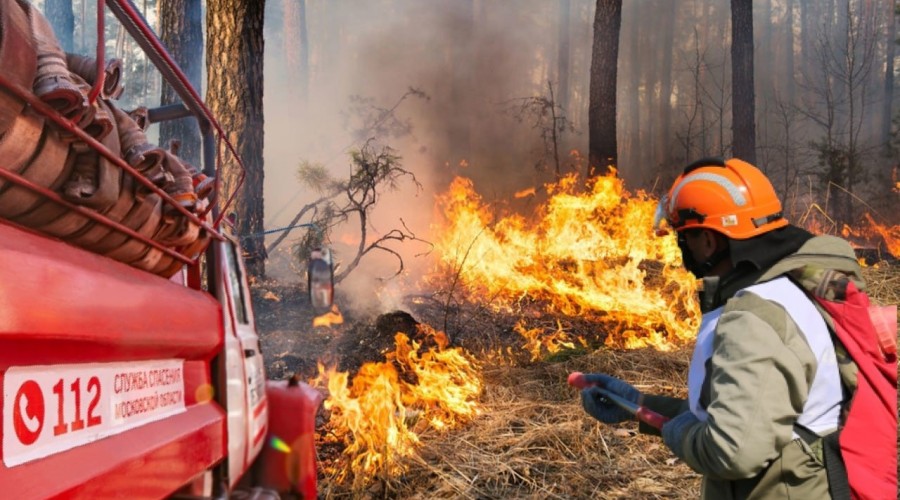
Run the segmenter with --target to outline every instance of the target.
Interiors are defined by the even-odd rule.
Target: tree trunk
[[[617,164],[616,112],[616,88],[619,36],[621,24],[622,0],[597,0],[595,11],[592,56],[590,75],[589,122],[589,167],[588,176],[593,177],[604,174]]]
[[[663,19],[669,20],[664,24],[661,43],[657,46],[662,47],[661,52],[660,82],[659,117],[658,135],[655,159],[658,164],[664,165],[673,163],[670,146],[672,134],[672,108],[671,97],[673,90],[673,56],[677,46],[674,36],[674,27],[677,21],[675,3],[663,0],[662,4],[663,12]]]
[[[785,65],[787,96],[787,102],[792,105],[794,104],[796,91],[795,76],[794,36],[794,17],[793,13],[794,7],[794,0],[787,0],[786,10],[785,25],[784,29],[786,37],[785,46],[785,57],[786,55]]]
[[[284,32],[283,41],[287,64],[288,78],[291,83],[291,88],[296,88],[303,105],[308,102],[309,74],[309,48],[307,28],[306,0],[284,0],[283,4],[284,10]]]
[[[777,80],[782,76],[775,72],[775,60],[778,56],[776,53],[777,48],[774,38],[774,18],[772,0],[764,0],[760,9],[757,9],[758,21],[762,23],[757,29],[762,34],[761,38],[757,41],[756,46],[761,52],[761,54],[768,54],[768,57],[761,57],[755,70],[757,74],[761,75],[760,83],[763,84],[760,93],[764,98],[771,96],[773,91],[777,88]]]
[[[563,111],[564,115],[568,115],[570,59],[570,39],[571,0],[560,0],[559,9],[558,46],[557,75],[558,82],[557,87],[557,103]]]
[[[641,23],[630,23],[627,30],[619,35],[627,40],[622,52],[623,70],[623,99],[626,107],[620,124],[624,129],[621,146],[622,155],[619,159],[623,163],[631,166],[629,170],[629,181],[638,181],[643,177],[649,158],[647,148],[642,147],[642,102],[649,104],[653,101],[653,92],[648,92],[641,84],[645,74],[645,65],[641,63],[641,56],[647,43],[641,43],[642,38],[646,42],[649,37],[647,33],[641,38],[642,28],[647,27]],[[624,15],[639,19],[639,6],[633,3],[623,5]],[[653,137],[648,131],[646,137]]]
[[[755,102],[753,56],[753,29],[752,6],[751,0],[731,0],[732,16],[732,45],[731,49],[732,67],[732,127],[733,155],[752,164],[756,164],[755,139]]]
[[[881,143],[887,148],[891,139],[891,124],[893,104],[894,74],[894,61],[897,36],[896,29],[896,19],[897,5],[896,0],[888,1],[889,10],[887,19],[888,29],[886,47],[886,66],[884,76],[884,101],[881,127],[880,136]]]
[[[160,24],[160,38],[193,87],[200,91],[202,72],[202,59],[203,53],[201,0],[160,0],[158,5]],[[166,147],[173,138],[181,143],[178,156],[196,166],[200,166],[200,132],[196,119],[190,117],[160,122],[159,143]],[[160,101],[162,105],[181,103],[181,99],[168,84],[163,82]]]
[[[807,80],[812,79],[815,71],[822,71],[815,63],[818,59],[814,51],[815,32],[813,29],[813,23],[814,13],[811,11],[810,0],[798,0],[799,4],[800,22],[800,69],[801,81],[803,85],[807,85]]]
[[[44,7],[44,14],[51,25],[62,49],[67,52],[74,52],[74,38],[75,20],[72,0],[46,0]]]
[[[844,102],[848,99],[850,79],[852,78],[849,62],[854,58],[851,36],[850,15],[850,0],[836,0],[836,5],[833,6],[833,22],[829,27],[832,37],[830,37],[842,68],[834,78],[834,91],[837,102]],[[837,126],[842,129],[849,126],[847,113],[837,113]]]
[[[243,161],[246,176],[242,185],[238,186],[241,173],[237,162],[227,153],[223,153],[222,186],[219,201],[223,202],[238,188],[236,202],[227,210],[236,214],[236,230],[247,254],[248,273],[258,278],[265,275],[265,256],[263,232],[264,208],[263,130],[264,126],[263,107],[264,0],[207,0],[207,104],[217,118]]]

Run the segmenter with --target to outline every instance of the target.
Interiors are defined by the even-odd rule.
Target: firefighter
[[[676,180],[658,208],[657,231],[666,225],[675,230],[685,267],[705,284],[700,298],[703,315],[689,369],[687,400],[644,394],[625,381],[603,374],[586,374],[586,381],[671,418],[661,429],[662,438],[672,452],[703,477],[701,496],[708,499],[781,498],[830,498],[830,492],[821,437],[836,431],[843,397],[834,348],[824,319],[801,289],[784,275],[787,269],[804,263],[842,269],[861,282],[861,271],[849,243],[833,236],[816,236],[787,222],[772,184],[759,169],[741,160],[710,158],[691,163]],[[602,422],[611,424],[631,419],[632,415],[601,396],[593,386],[581,391],[584,410]],[[641,422],[640,432],[660,435],[660,431]]]

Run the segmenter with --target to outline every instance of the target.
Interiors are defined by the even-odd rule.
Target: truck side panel
[[[179,485],[184,484],[221,459],[225,445],[223,441],[225,433],[223,411],[216,405],[207,404],[192,406],[184,413],[117,435],[34,462],[10,469],[0,468],[0,484],[3,488],[3,498],[126,498],[133,499],[166,497]]]
[[[209,295],[177,285],[167,280],[53,240],[0,223],[0,342],[18,342],[23,347],[53,340],[53,349],[0,350],[0,368],[13,363],[41,364],[51,359],[55,362],[75,362],[134,359],[155,359],[161,356],[188,359],[211,359],[221,345],[222,322],[219,304]]]
[[[54,496],[156,498],[169,494],[225,457],[226,414],[213,398],[210,363],[223,346],[222,308],[207,294],[114,261],[0,222],[0,384],[3,388],[0,483],[3,498],[45,498]]]

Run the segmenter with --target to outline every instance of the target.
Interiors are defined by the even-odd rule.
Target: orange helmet
[[[788,221],[783,217],[782,206],[771,183],[763,173],[751,164],[735,158],[727,160],[714,158],[700,160],[688,166],[682,175],[677,178],[657,209],[657,229],[664,218],[677,232],[692,228],[704,228],[714,230],[732,239],[748,239],[787,225]]]

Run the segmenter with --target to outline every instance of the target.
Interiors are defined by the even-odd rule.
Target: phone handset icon
[[[38,439],[43,428],[45,413],[45,404],[43,392],[39,384],[33,380],[26,380],[20,387],[15,397],[12,410],[14,432],[23,445],[31,445]]]
[[[19,400],[19,412],[22,417],[24,426],[25,426],[29,433],[35,433],[40,429],[41,422],[37,415],[33,415],[31,410],[29,407],[29,400],[22,396]]]

